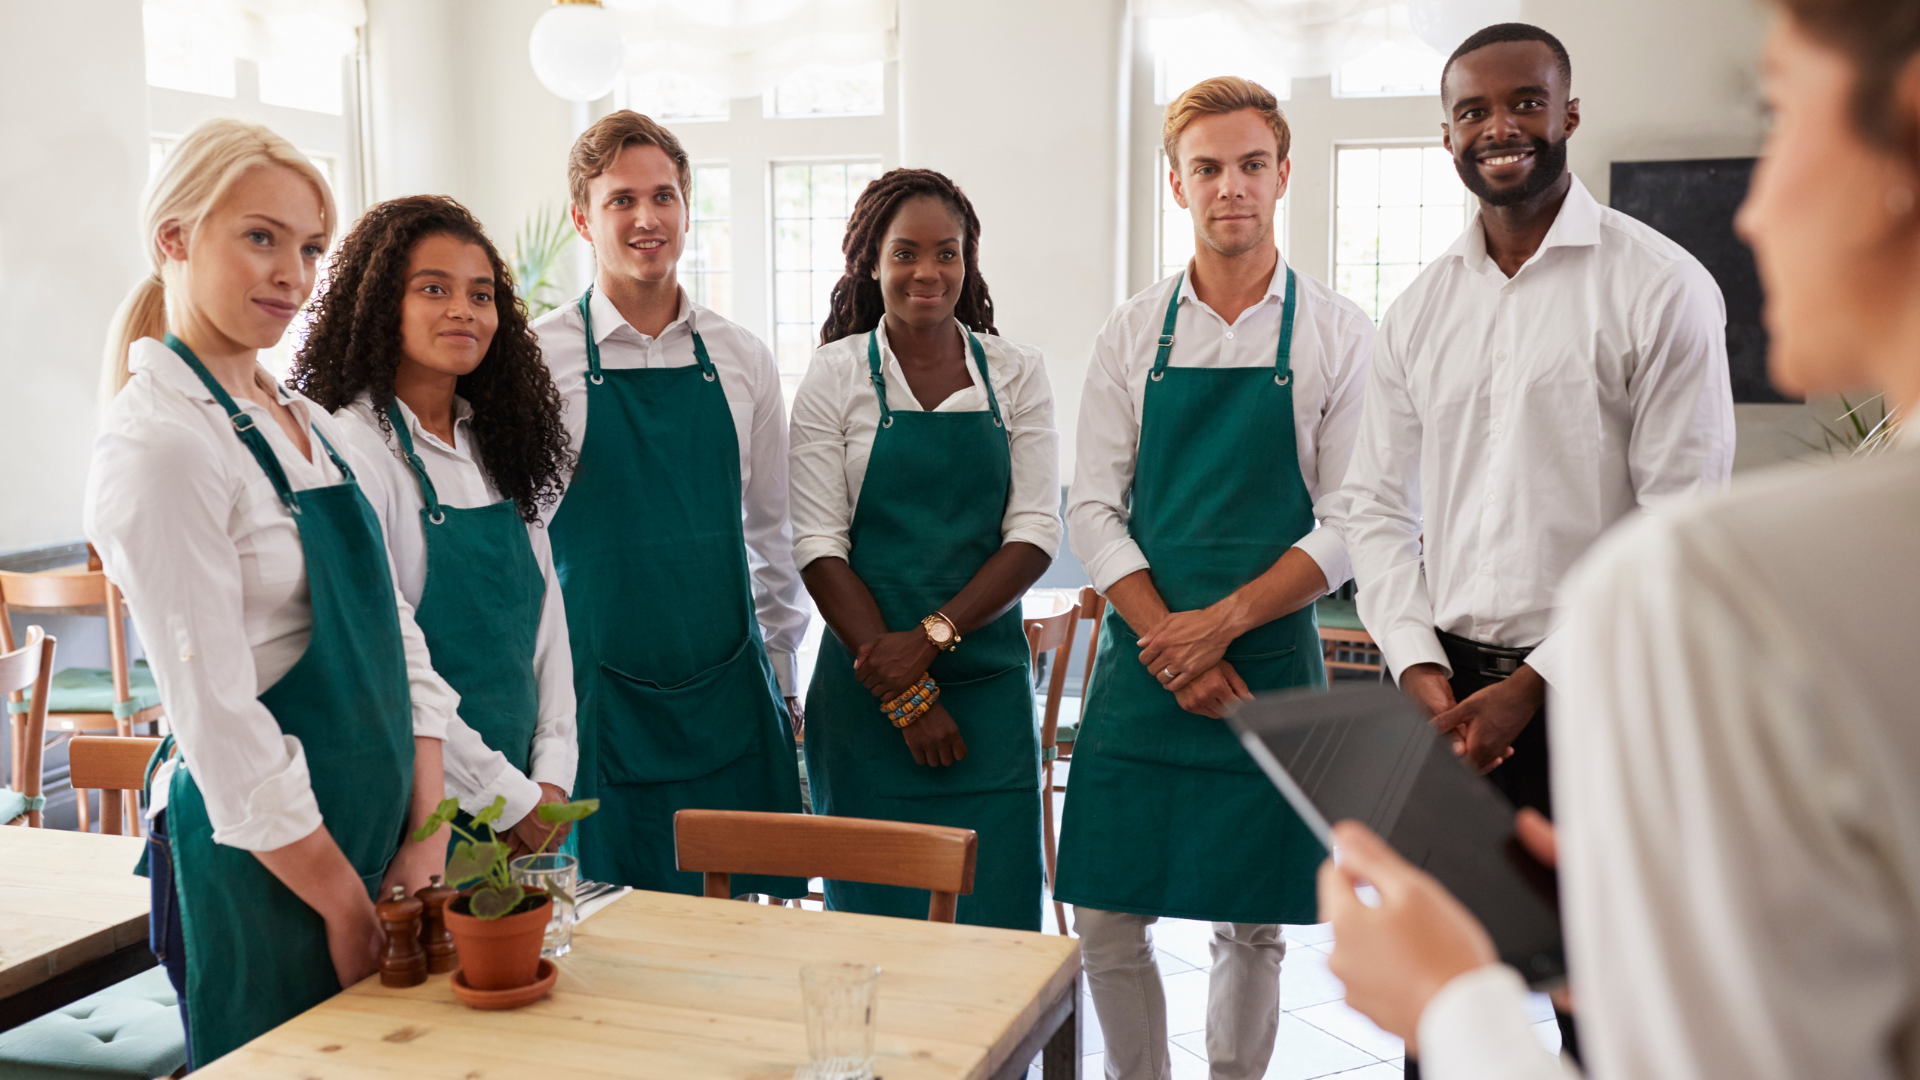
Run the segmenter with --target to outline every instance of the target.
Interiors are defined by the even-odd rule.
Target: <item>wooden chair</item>
[[[146,766],[163,740],[159,738],[75,736],[68,744],[71,783],[76,791],[100,789],[102,833],[119,835],[124,817],[139,818],[139,794],[145,783]]]
[[[1355,601],[1324,597],[1317,601],[1315,607],[1325,664],[1328,669],[1355,670],[1384,675],[1384,663],[1378,644],[1359,619]],[[1353,659],[1340,659],[1343,653]]]
[[[978,838],[973,830],[902,822],[817,815],[687,809],[676,812],[674,820],[678,869],[704,874],[704,892],[707,897],[730,899],[730,875],[737,873],[829,879],[930,890],[929,921],[954,922],[958,896],[972,893]]]
[[[1051,654],[1048,683],[1041,720],[1040,746],[1044,852],[1048,887],[1053,888],[1056,873],[1057,843],[1053,803],[1055,761],[1059,754],[1057,740],[1059,716],[1067,672],[1080,616],[1080,605],[1073,604],[1049,616],[1023,619],[1023,626],[1030,648],[1031,660],[1037,670],[1042,654]],[[1063,935],[1067,934],[1064,906],[1056,900],[1054,904],[1058,928]]]
[[[18,649],[0,653],[0,689],[10,693],[25,689],[31,690],[30,706],[24,712],[11,714],[13,778],[10,788],[0,789],[0,823],[43,827],[42,768],[46,704],[53,667],[56,641],[37,626],[30,626],[25,641]]]
[[[157,723],[165,715],[157,687],[146,664],[130,665],[127,656],[126,607],[119,591],[96,566],[85,570],[65,569],[41,573],[0,572],[0,652],[14,648],[9,616],[17,610],[51,614],[103,616],[107,623],[110,659],[109,669],[71,668],[55,672],[46,696],[47,728],[55,735],[108,730],[122,736],[132,735],[135,726]],[[84,796],[77,801],[80,829],[90,829],[90,803]],[[9,712],[21,713],[28,707],[22,694],[16,690],[9,695]],[[141,832],[137,816],[129,822],[133,836]]]

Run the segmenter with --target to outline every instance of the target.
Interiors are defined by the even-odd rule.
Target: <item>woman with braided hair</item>
[[[577,754],[572,660],[563,602],[541,513],[558,499],[560,474],[568,459],[560,403],[506,266],[474,217],[452,198],[417,196],[384,202],[369,209],[342,242],[291,375],[303,392],[335,414],[357,459],[361,483],[383,528],[399,592],[412,606],[437,671],[458,693],[461,724],[450,725],[445,756],[446,788],[471,815],[503,795],[507,803],[498,820],[517,854],[537,851],[551,830],[533,812],[540,802],[565,802],[573,785]]]
[[[967,197],[945,176],[929,170],[897,169],[867,186],[856,202],[845,240],[846,270],[832,293],[832,308],[793,407],[790,483],[796,566],[829,627],[808,694],[807,762],[816,812],[966,827],[980,834],[975,889],[958,903],[959,922],[1038,931],[1042,922],[1037,733],[1018,601],[1049,565],[1061,539],[1057,447],[1051,391],[1041,352],[997,337],[989,291],[978,270],[979,222]],[[831,908],[922,919],[929,913],[926,891],[828,881],[826,898]]]

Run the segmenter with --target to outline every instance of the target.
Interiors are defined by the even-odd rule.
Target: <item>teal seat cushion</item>
[[[44,809],[46,797],[40,796],[30,799],[23,794],[8,788],[0,788],[0,825],[11,821],[32,809]]]
[[[113,986],[0,1034],[0,1075],[13,1080],[120,1080],[147,1080],[168,1075],[185,1064],[187,1054],[176,996],[163,968],[155,967]]]
[[[115,713],[116,705],[112,676],[110,669],[70,668],[56,673],[51,679],[48,706],[49,713]],[[130,703],[121,712],[128,716],[160,704],[160,695],[149,665],[143,660],[132,665],[129,672]],[[30,691],[22,697],[30,699]]]
[[[1323,628],[1351,631],[1368,632],[1366,628],[1359,618],[1355,601],[1323,598],[1316,602],[1315,608],[1318,625]]]

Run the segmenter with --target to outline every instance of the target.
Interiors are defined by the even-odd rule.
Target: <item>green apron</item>
[[[315,427],[313,432],[346,479],[338,485],[294,491],[265,437],[185,345],[170,335],[167,340],[229,414],[236,432],[267,474],[299,530],[312,608],[311,640],[298,662],[259,698],[285,733],[300,739],[323,824],[358,873],[371,899],[404,835],[410,799],[414,752],[407,666],[391,574],[378,521],[345,464]],[[268,871],[252,852],[216,843],[201,792],[183,760],[172,776],[166,812],[186,949],[192,1062],[200,1068],[339,992],[322,918]]]
[[[600,798],[600,811],[576,826],[583,877],[637,888],[700,895],[703,876],[677,870],[672,819],[683,808],[800,812],[798,773],[790,722],[757,623],[745,550],[737,435],[723,390],[699,333],[692,334],[696,364],[670,368],[603,370],[592,328],[589,289],[578,302],[586,337],[588,422],[573,478],[551,525],[554,560],[566,605],[575,668],[580,756],[574,798]],[[808,891],[802,879],[735,875],[734,890],[797,898]]]
[[[529,770],[531,745],[538,720],[538,681],[533,661],[546,585],[516,505],[509,498],[483,507],[463,508],[441,505],[397,402],[388,404],[387,416],[420,489],[424,505],[420,515],[427,551],[427,573],[415,614],[437,672],[459,694],[459,717],[524,775]],[[473,833],[471,818],[462,811],[456,822]],[[458,833],[450,833],[449,847],[459,841]]]
[[[1316,913],[1315,872],[1325,852],[1222,721],[1186,712],[1139,660],[1138,635],[1113,609],[1108,611],[1088,693],[1062,820],[1056,898],[1077,906],[1165,917],[1249,923],[1312,923]],[[1170,368],[1181,282],[1176,281],[1145,395],[1128,529],[1149,562],[1153,581],[1171,611],[1202,609],[1262,574],[1314,525],[1311,497],[1298,469],[1289,359],[1297,289],[1289,268],[1275,368]],[[1253,692],[1325,684],[1325,676],[1313,606],[1309,606],[1245,633],[1224,654]]]
[[[1018,605],[934,660],[929,668],[968,748],[967,758],[948,767],[917,765],[900,731],[881,714],[878,701],[855,675],[850,651],[831,634],[824,635],[808,694],[806,756],[816,813],[972,828],[979,836],[974,892],[958,899],[958,922],[1039,931],[1042,922],[1042,877],[1039,751],[1027,647]],[[850,530],[849,564],[872,594],[889,628],[910,629],[960,591],[1003,542],[1002,525],[1011,478],[1010,450],[982,348],[971,334],[967,338],[988,399],[988,412],[893,412],[888,409],[877,334],[869,334],[868,362],[882,417]],[[831,909],[926,919],[930,894],[920,889],[828,881],[824,893]]]

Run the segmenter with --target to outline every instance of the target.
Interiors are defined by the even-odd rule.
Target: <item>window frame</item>
[[[1340,162],[1341,152],[1346,150],[1427,149],[1442,149],[1444,144],[1437,138],[1403,137],[1339,140],[1332,141],[1329,154],[1330,192],[1327,262],[1329,286],[1344,296],[1339,285],[1341,263],[1339,258]],[[1463,196],[1460,229],[1464,229],[1475,208],[1473,195],[1462,186]],[[1416,275],[1430,264],[1430,260],[1417,265]],[[1391,302],[1375,316],[1376,325]],[[1373,265],[1377,268],[1382,264],[1376,259]],[[1423,208],[1429,204],[1418,204]]]

